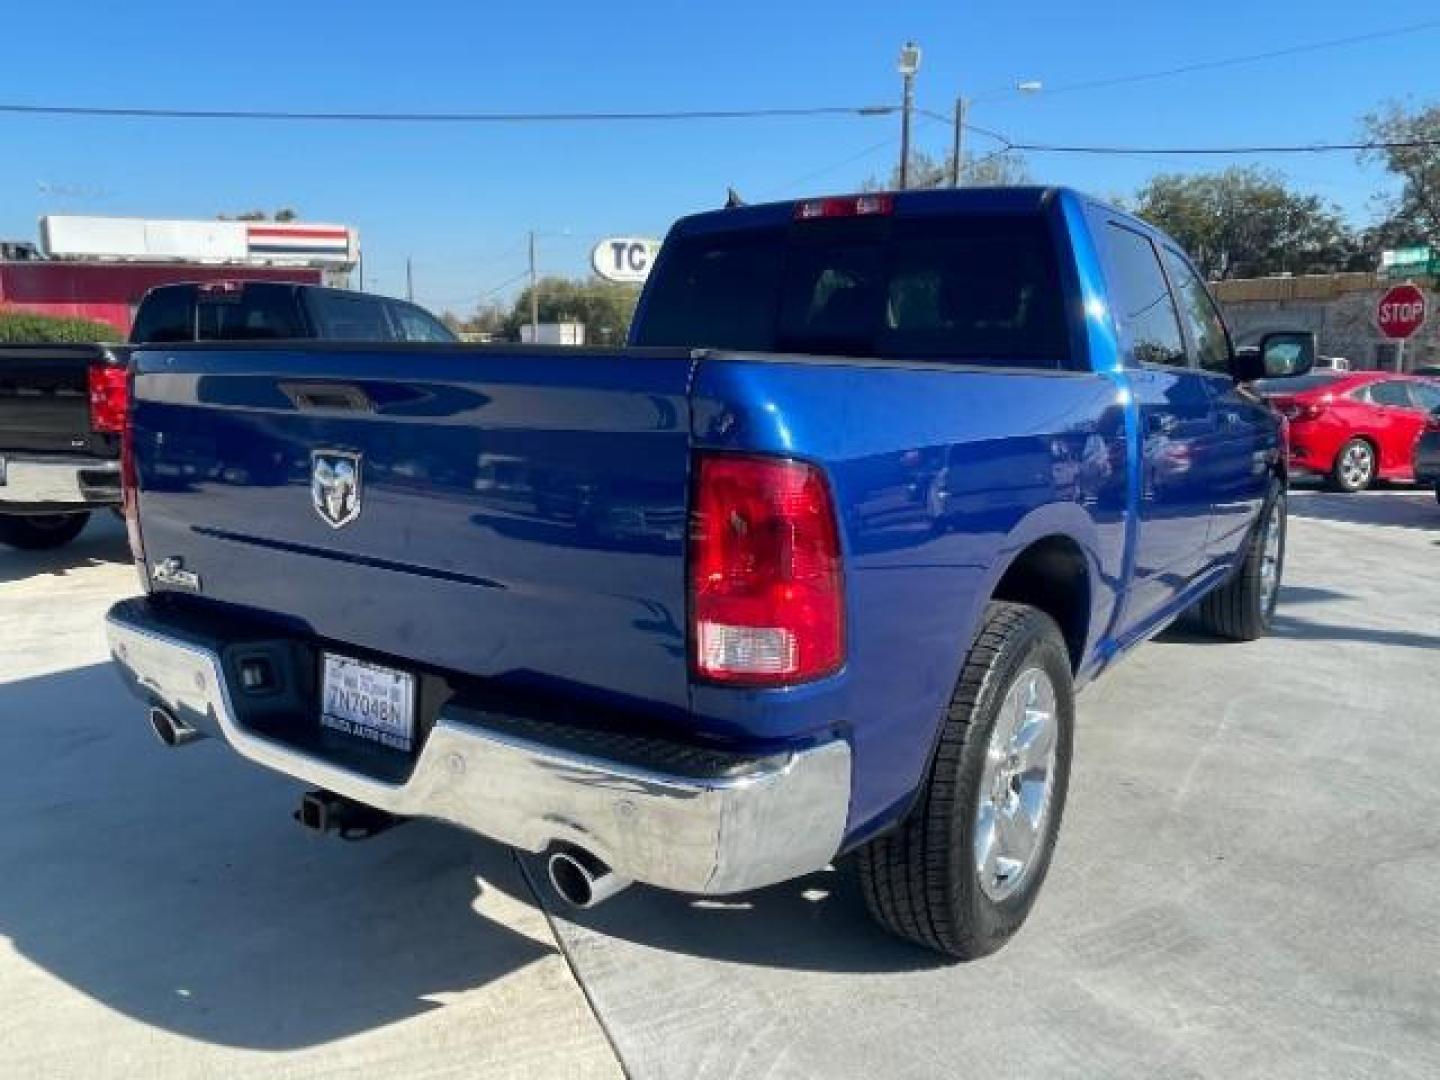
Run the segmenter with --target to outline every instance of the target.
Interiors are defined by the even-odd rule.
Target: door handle
[[[338,411],[375,412],[373,401],[362,387],[347,383],[313,383],[281,382],[279,388],[299,411]]]

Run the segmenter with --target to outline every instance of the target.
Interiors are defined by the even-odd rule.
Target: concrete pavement
[[[136,580],[119,523],[105,517],[64,551],[40,555],[0,550],[0,1002],[0,1077],[23,1078],[310,1077],[619,1077],[613,1054],[508,851],[452,830],[416,822],[359,845],[312,838],[289,819],[300,789],[292,782],[249,766],[214,744],[163,752],[106,662],[100,616],[111,601],[135,590]]]
[[[563,913],[562,937],[632,1076],[650,1078],[955,1077],[967,1075],[1050,1078],[1432,1078],[1440,1074],[1440,568],[1440,507],[1429,492],[1389,490],[1350,496],[1293,492],[1290,558],[1275,637],[1250,645],[1219,643],[1179,629],[1139,651],[1082,696],[1071,795],[1055,864],[1031,921],[1004,952],[978,963],[950,968],[893,942],[871,926],[851,876],[832,872],[723,903],[704,903],[639,889],[583,917]]]
[[[1180,628],[1145,648],[1083,695],[1071,799],[1052,876],[1027,928],[1002,954],[971,965],[948,966],[875,930],[845,868],[751,895],[706,903],[637,887],[592,913],[552,912],[566,956],[511,855],[485,842],[420,822],[355,845],[309,838],[288,819],[298,788],[211,746],[163,752],[105,665],[98,615],[135,585],[119,527],[102,520],[72,548],[46,557],[0,550],[0,763],[0,841],[0,1076],[451,1076],[747,1077],[1436,1077],[1440,1066],[1440,511],[1430,493],[1398,490],[1351,496],[1294,492],[1290,557],[1276,636],[1250,645],[1218,644]]]

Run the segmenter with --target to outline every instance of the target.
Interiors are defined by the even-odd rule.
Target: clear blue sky
[[[11,3],[6,12],[0,102],[45,104],[350,111],[634,110],[890,103],[898,97],[895,55],[906,37],[925,48],[918,103],[947,113],[958,90],[980,97],[1024,79],[1044,80],[1039,96],[999,95],[976,105],[970,119],[1020,141],[1196,145],[1354,140],[1360,115],[1389,98],[1440,99],[1440,28],[1297,56],[1106,89],[1063,91],[1070,84],[1337,38],[1422,21],[1427,8],[1300,0],[1165,4],[1136,0],[1101,5],[1035,0],[1025,4],[752,2],[487,4],[457,0],[187,3]],[[369,285],[401,292],[405,255],[414,256],[418,299],[438,309],[468,310],[474,298],[523,270],[524,229],[539,228],[542,271],[582,274],[591,240],[601,234],[661,235],[674,216],[720,203],[728,183],[753,200],[850,189],[893,164],[895,143],[855,156],[897,133],[896,117],[529,126],[381,126],[0,116],[0,236],[33,239],[40,213],[67,212],[186,217],[292,204],[307,218],[353,224],[361,229]],[[1231,159],[1030,156],[1036,180],[1073,184],[1103,195],[1129,193],[1155,171],[1214,168]],[[1260,159],[1364,222],[1386,178],[1339,155]],[[943,153],[949,130],[931,121],[916,129],[919,147]]]

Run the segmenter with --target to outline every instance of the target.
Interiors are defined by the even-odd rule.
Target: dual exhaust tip
[[[169,710],[160,706],[151,706],[148,715],[149,723],[157,738],[167,747],[176,748],[187,745],[203,737],[201,732],[180,720]]]
[[[606,864],[595,856],[581,849],[568,847],[551,853],[547,861],[547,872],[550,883],[556,894],[573,907],[584,910],[591,909],[622,891],[631,884],[630,880],[617,874]]]
[[[547,861],[547,875],[555,893],[573,907],[583,910],[591,909],[621,892],[631,884],[630,880],[617,874],[605,862],[581,848],[567,847],[552,852]],[[178,748],[203,738],[202,733],[179,719],[169,710],[161,706],[152,706],[147,714],[150,726],[161,743],[169,748]],[[310,824],[302,815],[302,822]],[[322,827],[317,831],[329,831]]]

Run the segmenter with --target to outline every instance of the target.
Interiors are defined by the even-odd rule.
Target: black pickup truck
[[[151,290],[139,306],[128,345],[88,344],[0,344],[0,543],[23,549],[57,548],[71,541],[83,530],[92,511],[121,506],[120,441],[127,409],[128,356],[131,345],[193,341],[307,339],[409,342],[455,342],[455,336],[439,320],[415,304],[382,296],[301,284],[226,281],[164,286]]]

